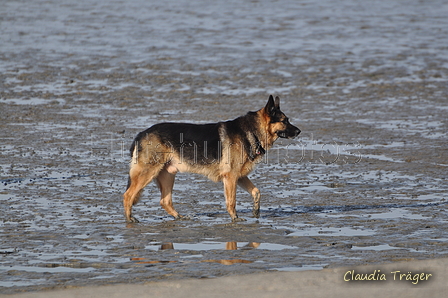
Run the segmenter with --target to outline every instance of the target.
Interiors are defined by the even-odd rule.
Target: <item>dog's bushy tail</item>
[[[138,154],[138,150],[140,149],[139,138],[141,137],[139,133],[132,143],[130,148],[131,166],[135,154]],[[128,178],[128,182],[127,185],[126,190],[128,190],[131,184],[131,178],[129,174]]]
[[[135,149],[137,143],[138,145],[138,141],[136,138],[132,143],[131,147],[130,148],[130,155],[132,159],[134,151]]]
[[[128,190],[131,184],[131,179],[129,175],[128,177],[128,181],[126,189],[126,192]]]

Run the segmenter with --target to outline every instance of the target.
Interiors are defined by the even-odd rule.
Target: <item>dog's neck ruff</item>
[[[254,133],[255,143],[256,144],[255,153],[257,155],[263,155],[267,152],[266,151],[263,147],[257,136]]]

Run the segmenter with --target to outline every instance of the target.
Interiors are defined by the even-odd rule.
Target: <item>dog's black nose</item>
[[[301,130],[297,128],[295,132],[295,137],[297,137],[301,132]]]

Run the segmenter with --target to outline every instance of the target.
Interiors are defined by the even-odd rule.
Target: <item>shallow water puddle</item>
[[[92,272],[96,269],[92,267],[72,267],[65,265],[48,264],[47,266],[15,266],[11,267],[7,266],[0,266],[0,270],[7,270],[22,271],[40,273],[54,273],[71,272],[75,272],[79,273],[82,272]]]
[[[297,249],[297,247],[272,243],[264,243],[250,242],[246,243],[242,242],[225,242],[206,241],[198,243],[159,243],[146,246],[145,249],[156,251],[167,250],[192,251],[199,251],[203,252],[221,250],[244,250],[253,249],[278,251],[288,249]],[[143,257],[134,257],[130,260],[136,263],[134,264],[162,264],[192,262],[187,260],[203,258],[202,253],[197,255],[183,256],[180,260],[176,261],[170,260],[153,260]],[[218,263],[223,265],[244,264],[252,263],[255,261],[237,258],[231,258],[227,259],[209,259],[193,261],[193,263]]]
[[[387,244],[383,245],[367,246],[354,246],[353,245],[352,250],[372,250],[376,251],[389,250],[398,249],[400,248],[392,247]]]
[[[220,250],[228,250],[251,249],[274,250],[294,249],[298,249],[293,246],[269,243],[263,243],[251,242],[247,243],[235,242],[224,242],[206,241],[198,243],[164,243],[152,244],[145,247],[145,249],[154,250],[154,251],[170,249],[179,250],[201,251]]]
[[[320,265],[308,265],[292,267],[286,267],[274,268],[271,270],[290,272],[302,271],[315,270],[321,270],[325,268],[328,264],[324,264]]]
[[[394,208],[387,212],[365,215],[366,216],[370,218],[379,219],[392,219],[397,218],[416,219],[424,219],[428,218],[419,214],[415,214],[407,210],[400,209],[398,208]]]
[[[384,212],[376,213],[355,214],[349,213],[339,213],[335,210],[330,211],[323,214],[318,214],[318,216],[323,217],[329,217],[336,218],[349,216],[354,217],[377,219],[395,219],[399,218],[410,219],[424,219],[428,218],[419,214],[412,213],[411,211],[399,208],[392,208],[389,210]]]
[[[383,245],[364,246],[354,246],[350,249],[354,250],[371,251],[376,251],[395,250],[408,250],[413,252],[417,251],[415,249],[402,247],[395,247],[391,246],[388,244],[381,244]]]
[[[205,260],[200,262],[213,263],[218,263],[224,265],[244,264],[254,263],[253,262],[253,261],[246,260],[240,259],[224,259],[222,260]]]
[[[207,260],[203,260],[192,263],[218,263],[224,265],[245,264],[253,263],[253,261],[241,259],[211,259]],[[135,264],[154,264],[152,265],[158,264],[162,264],[177,263],[180,261],[160,261],[156,260],[150,261],[151,260],[146,260],[146,258],[133,258],[130,260],[135,261]]]
[[[163,261],[157,260],[147,260],[147,258],[139,257],[134,257],[130,260],[133,261],[137,264],[162,264],[175,263],[178,261],[167,261],[161,260]]]
[[[316,227],[307,227],[302,230],[299,230],[295,232],[288,234],[288,236],[324,236],[322,235],[331,236],[368,236],[373,235],[376,233],[374,230],[364,229],[363,230],[346,227],[336,228],[328,227],[330,228]]]

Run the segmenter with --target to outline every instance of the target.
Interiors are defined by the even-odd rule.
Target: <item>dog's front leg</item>
[[[242,219],[238,218],[236,211],[236,194],[237,178],[230,174],[225,174],[223,180],[224,188],[224,192],[226,200],[226,204],[227,210],[232,220],[232,222],[244,221],[244,219]]]
[[[245,176],[238,179],[238,185],[248,192],[253,198],[253,215],[255,218],[259,218],[260,214],[260,199],[261,195],[259,189],[256,187],[254,185],[247,176]]]

